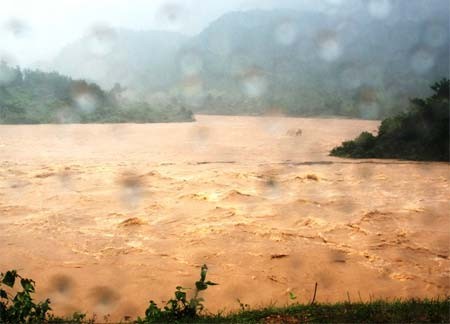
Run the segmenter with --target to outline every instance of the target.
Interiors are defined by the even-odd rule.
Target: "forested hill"
[[[116,84],[110,91],[103,91],[98,85],[81,80],[76,80],[54,73],[48,73],[9,67],[5,62],[0,62],[0,124],[7,124],[71,123],[108,123],[135,122],[139,123],[181,121],[191,121],[193,117],[191,112],[180,106],[167,106],[155,108],[146,103],[127,100],[122,98],[121,93],[125,90]]]
[[[383,120],[375,136],[368,132],[361,133],[359,137],[354,140],[345,142],[331,151],[331,155],[343,157],[358,158],[388,158],[414,160],[449,161],[449,153],[450,147],[449,138],[450,134],[449,107],[450,81],[446,78],[430,86],[434,93],[427,98],[414,98],[407,112]]]
[[[409,98],[428,95],[427,85],[449,75],[449,4],[447,0],[424,1],[420,0],[409,0],[407,6],[401,1],[391,1],[388,9],[369,5],[369,1],[362,1],[353,8],[331,13],[314,11],[272,10],[257,10],[228,13],[213,22],[199,34],[191,38],[174,33],[160,32],[138,32],[109,29],[95,30],[87,37],[64,49],[57,58],[55,66],[70,73],[69,67],[77,66],[77,77],[88,78],[109,86],[116,81],[129,88],[127,95],[145,97],[147,101],[160,103],[173,102],[183,103],[195,111],[225,114],[258,114],[275,109],[291,115],[338,115],[362,118],[378,119],[398,113],[407,105]]]
[[[123,29],[112,29],[107,27],[97,26],[77,41],[63,48],[60,53],[48,68],[76,78],[93,80],[103,87],[110,88],[117,82],[129,88],[142,93],[164,91],[173,86],[177,82],[178,66],[176,55],[180,49],[189,39],[188,37],[174,32],[158,31],[135,31]]]

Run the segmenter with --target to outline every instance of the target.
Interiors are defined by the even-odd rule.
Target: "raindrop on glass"
[[[412,54],[411,61],[411,65],[414,71],[418,74],[424,74],[430,70],[434,65],[435,63],[435,59],[433,53],[428,49],[426,49],[422,48],[424,49],[419,49]]]
[[[281,24],[276,28],[275,33],[275,38],[278,43],[282,45],[287,46],[291,45],[296,42],[298,34],[298,29],[295,23],[291,21],[286,21]]]
[[[392,9],[392,6],[390,0],[370,0],[368,3],[368,9],[371,16],[377,19],[383,19],[387,18],[390,14]]]

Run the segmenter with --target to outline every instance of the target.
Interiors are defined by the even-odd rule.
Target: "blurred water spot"
[[[17,177],[9,179],[8,184],[11,189],[15,189],[11,192],[14,197],[14,199],[21,199],[24,191],[27,186],[31,184],[32,183],[27,180],[22,179]]]
[[[171,3],[169,2],[162,5],[157,12],[156,19],[160,21],[166,28],[171,29],[180,29],[181,25],[182,18],[186,11],[187,10],[177,3]]]
[[[413,53],[411,57],[411,65],[414,71],[418,74],[423,74],[427,72],[434,66],[435,62],[434,53],[433,55],[432,51],[426,48],[420,48]]]
[[[389,0],[370,0],[368,3],[368,8],[369,14],[373,17],[377,19],[383,19],[387,18],[390,14],[392,9],[391,1]]]
[[[298,34],[298,29],[296,25],[293,21],[285,21],[275,28],[275,38],[277,42],[281,44],[286,46],[291,45],[296,41]]]
[[[244,54],[246,53],[239,53],[239,51],[235,51],[231,57],[230,60],[231,60],[230,65],[230,72],[235,78],[239,80],[245,73],[245,72],[252,63],[250,59]]]
[[[324,269],[319,271],[315,275],[318,285],[324,288],[330,288],[333,284],[334,282],[333,271],[328,271]]]
[[[343,4],[344,0],[325,0],[327,4],[334,6],[339,6]]]
[[[31,28],[22,20],[16,18],[12,18],[4,24],[4,27],[6,31],[10,33],[15,37],[19,38],[24,36],[30,32]]]
[[[193,76],[185,77],[182,82],[182,87],[184,96],[194,96],[198,95],[202,93],[203,86],[203,82],[200,76],[196,75],[191,75]]]
[[[435,224],[439,220],[439,215],[434,213],[427,210],[427,211],[421,213],[419,217],[419,221],[425,226],[430,226]]]
[[[74,98],[77,108],[86,113],[91,113],[95,110],[97,106],[97,102],[95,97],[92,95],[88,93],[83,93],[76,95]]]
[[[380,111],[380,107],[378,103],[378,97],[377,93],[375,89],[371,87],[364,87],[359,90],[358,95],[358,102],[357,106],[359,111],[360,117],[363,119],[377,119],[379,115]]]
[[[264,130],[265,131],[269,134],[273,136],[283,136],[286,134],[287,130],[285,129],[285,125],[282,118],[283,114],[281,110],[276,108],[271,108],[265,112],[263,116],[266,117],[262,119],[262,126]]]
[[[103,25],[98,25],[91,28],[89,33],[88,40],[88,46],[90,51],[93,55],[101,57],[106,56],[112,52],[117,36],[116,32],[113,28]]]
[[[188,76],[193,76],[198,74],[201,72],[203,64],[201,58],[197,55],[194,53],[187,53],[181,57],[180,62],[180,67],[183,75]]]
[[[73,279],[66,275],[62,274],[58,274],[53,276],[50,280],[50,289],[54,292],[64,297],[68,297],[71,293],[73,289],[74,285]]]
[[[342,49],[338,39],[337,32],[330,30],[323,30],[318,33],[316,38],[316,42],[318,50],[319,56],[324,60],[329,62],[334,61],[340,57],[342,53]]]
[[[354,45],[354,41],[359,37],[361,31],[358,22],[353,18],[349,18],[342,21],[341,21],[336,25],[335,30],[338,35],[341,35],[341,42],[340,42],[343,48],[348,47],[350,47]]]
[[[80,117],[76,114],[74,112],[72,107],[67,106],[63,107],[62,107],[55,112],[55,120],[57,123],[66,124],[74,123],[78,123],[81,121]]]
[[[210,131],[208,127],[204,126],[198,126],[194,127],[192,132],[191,133],[191,138],[196,142],[206,142],[208,139],[210,135]]]
[[[445,45],[448,39],[448,33],[449,35],[448,29],[447,29],[443,26],[435,24],[434,24],[427,26],[427,27],[424,34],[425,41],[429,46],[437,48],[442,46]]]
[[[127,323],[131,323],[131,321],[132,319],[137,317],[140,313],[140,309],[136,306],[135,305],[130,303],[131,302],[127,302],[126,304],[121,306],[122,309],[121,312],[123,315],[123,320]]]
[[[231,54],[232,50],[231,45],[230,34],[227,32],[221,32],[219,31],[214,37],[210,37],[208,40],[208,47],[211,52],[217,55],[219,55],[223,57],[227,57]]]
[[[15,80],[16,76],[16,73],[11,69],[7,68],[8,64],[8,61],[1,59],[0,62],[0,85],[7,85]]]
[[[340,250],[331,250],[329,253],[329,258],[332,263],[346,263],[347,257],[345,252]]]
[[[373,174],[373,168],[365,165],[361,165],[361,167],[357,168],[357,172],[360,178],[364,178],[365,179],[371,178]]]
[[[72,187],[72,178],[70,173],[70,169],[71,168],[67,167],[58,174],[58,178],[62,187],[65,189],[71,189]]]
[[[380,107],[378,103],[376,102],[360,102],[358,106],[359,114],[362,119],[378,119],[380,114]]]
[[[348,89],[356,89],[360,87],[362,83],[360,73],[356,68],[350,67],[348,68],[347,68],[342,71],[340,76],[343,86]]]
[[[97,309],[102,313],[108,313],[115,306],[117,302],[120,298],[120,296],[117,292],[110,288],[106,286],[98,286],[91,289],[89,295],[93,300],[95,304]]]
[[[0,48],[0,67],[1,65],[1,64],[5,64],[9,66],[15,66],[17,65],[17,61],[13,55],[11,53]]]
[[[241,74],[241,78],[242,86],[244,92],[248,97],[252,98],[256,98],[262,96],[266,92],[268,84],[264,73],[262,70],[256,67],[248,69]]]
[[[263,188],[263,195],[268,198],[273,200],[278,199],[282,196],[281,185],[277,180],[277,178],[273,175],[269,175],[264,179]]]
[[[140,178],[136,175],[132,173],[126,173],[122,175],[120,180],[121,190],[121,200],[125,206],[132,209],[137,208],[142,198],[143,183]]]
[[[205,100],[205,95],[203,89],[203,81],[200,76],[195,74],[195,75],[188,76],[183,79],[181,85],[182,97],[185,103],[189,106],[197,107],[201,107]]]

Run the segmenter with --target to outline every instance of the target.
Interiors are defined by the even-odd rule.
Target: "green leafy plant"
[[[21,277],[14,269],[0,274],[0,323],[39,323],[45,321],[48,313],[51,309],[50,304],[49,298],[42,302],[37,303],[33,300],[32,295],[35,291],[35,283],[33,280]],[[21,291],[16,292],[14,296],[5,289],[6,287],[13,288],[18,278],[20,281]]]
[[[204,308],[203,302],[205,302],[203,298],[199,297],[199,292],[206,290],[208,286],[217,285],[217,283],[206,281],[206,277],[208,269],[206,265],[201,266],[200,279],[195,282],[195,290],[192,298],[188,300],[186,291],[187,289],[177,285],[174,295],[174,298],[170,299],[163,308],[159,308],[157,304],[152,300],[150,300],[150,304],[145,312],[145,319],[138,318],[137,323],[171,322],[196,318]]]
[[[289,292],[289,297],[291,301],[293,301],[297,299],[297,297],[293,292]]]

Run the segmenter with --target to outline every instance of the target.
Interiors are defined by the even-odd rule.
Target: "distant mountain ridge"
[[[129,95],[141,97],[148,101],[182,104],[194,110],[209,113],[242,114],[258,114],[270,109],[277,109],[291,115],[339,115],[364,118],[380,118],[402,110],[410,97],[424,95],[425,85],[449,75],[449,48],[448,11],[442,10],[449,6],[445,1],[434,1],[433,5],[414,0],[405,5],[400,1],[393,1],[387,17],[383,7],[368,8],[364,6],[357,7],[351,11],[332,14],[311,11],[275,10],[268,11],[260,10],[227,13],[213,22],[198,35],[191,37],[169,32],[134,31],[97,28],[79,41],[63,49],[49,68],[79,78],[88,78],[107,88],[118,82],[129,89]]]
[[[78,41],[64,48],[48,68],[53,69],[76,78],[86,78],[97,82],[105,87],[111,87],[117,82],[130,87],[137,87],[140,81],[146,82],[151,90],[169,86],[175,81],[169,76],[175,74],[176,64],[175,60],[177,51],[187,41],[188,37],[178,33],[162,31],[134,31],[122,29],[116,30],[105,27],[97,27]]]

